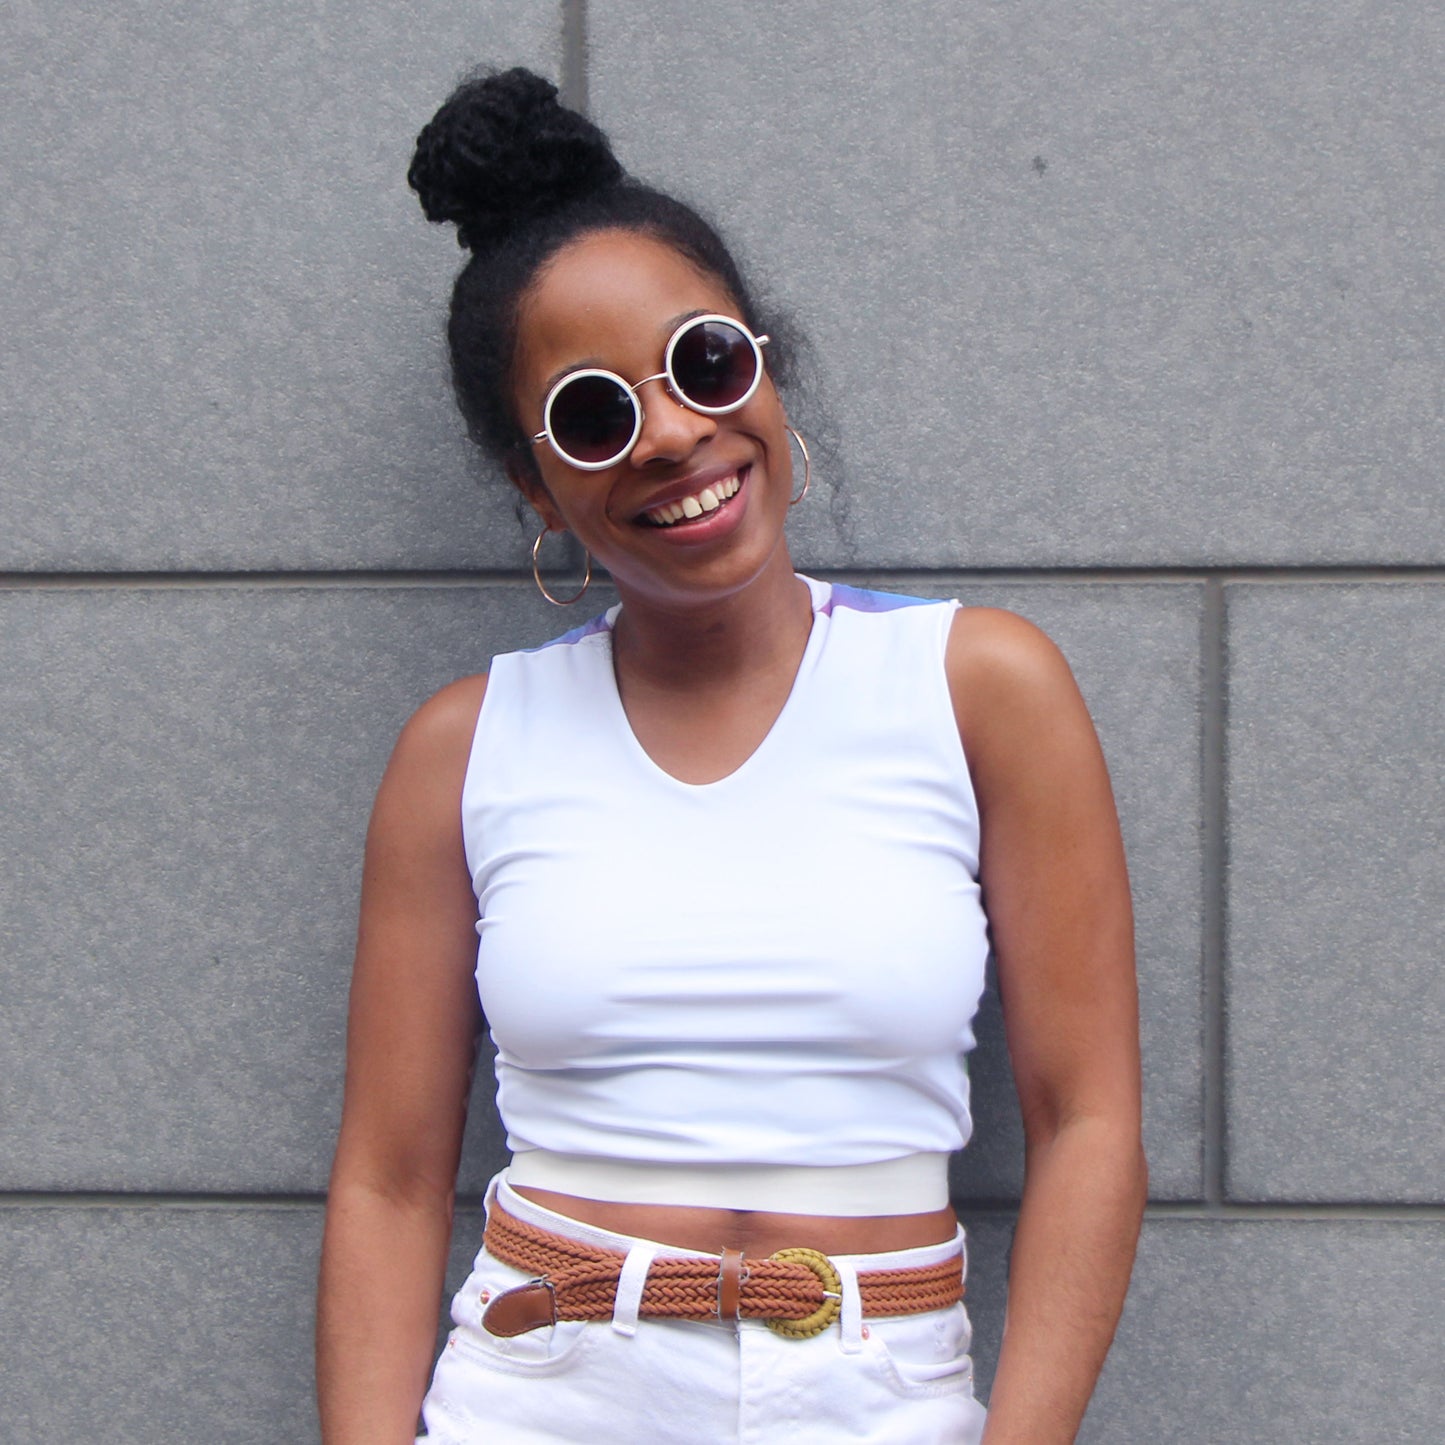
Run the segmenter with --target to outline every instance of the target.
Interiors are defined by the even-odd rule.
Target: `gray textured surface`
[[[484,492],[449,395],[441,333],[446,299],[460,256],[450,231],[428,226],[404,181],[413,138],[461,71],[479,59],[523,60],[550,71],[560,50],[557,3],[444,0],[424,6],[339,8],[261,0],[241,5],[73,1],[63,6],[7,5],[0,27],[0,130],[7,138],[0,202],[0,335],[0,566],[28,570],[524,564],[526,547],[503,493]]]
[[[726,0],[702,9],[670,4],[596,9],[592,104],[629,163],[711,206],[805,320],[823,357],[853,476],[851,496],[833,526],[820,507],[809,521],[810,561],[870,565],[989,565],[1332,560],[1437,561],[1445,554],[1445,510],[1437,504],[1445,426],[1438,353],[1445,317],[1444,107],[1445,20],[1438,5],[1246,6],[1227,0],[1059,5],[882,5],[824,0],[766,7]]]
[[[1237,586],[1229,589],[1230,733],[1229,1129],[1228,1180],[1231,1196],[1248,1199],[1445,1200],[1445,1099],[1438,1083],[1445,1052],[1445,974],[1441,968],[1441,917],[1445,910],[1445,676],[1445,585],[1397,583],[1346,588]]]
[[[1445,1224],[1440,1220],[1412,1222],[1303,1220],[1248,1222],[1160,1220],[1145,1226],[1133,1287],[1115,1347],[1080,1437],[1081,1445],[1211,1445],[1235,1441],[1278,1442],[1282,1445],[1372,1445],[1436,1441],[1445,1406],[1437,1348],[1445,1321]]]
[[[437,685],[486,666],[490,652],[542,639],[557,623],[531,589],[215,588],[0,592],[0,803],[5,901],[0,918],[0,1188],[302,1190],[324,1185],[339,1101],[341,1051],[362,841],[371,797],[401,721]]]
[[[318,1438],[312,1379],[313,1296],[322,1211],[309,1208],[5,1208],[0,1215],[0,1434],[9,1442],[61,1441],[89,1445],[253,1445],[310,1442]]]

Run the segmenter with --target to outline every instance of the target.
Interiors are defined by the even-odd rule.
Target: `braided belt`
[[[642,1316],[699,1321],[758,1318],[784,1337],[807,1338],[822,1332],[838,1317],[841,1299],[840,1276],[827,1256],[808,1248],[784,1249],[767,1258],[744,1260],[740,1251],[726,1249],[720,1257],[661,1256],[651,1262],[638,1311]],[[501,1262],[533,1274],[534,1278],[490,1299],[481,1322],[493,1335],[511,1337],[562,1320],[600,1321],[612,1318],[625,1253],[588,1244],[516,1219],[495,1203],[485,1225],[485,1250]],[[963,1299],[962,1258],[956,1253],[938,1264],[861,1273],[857,1278],[864,1316],[908,1315],[948,1308]]]

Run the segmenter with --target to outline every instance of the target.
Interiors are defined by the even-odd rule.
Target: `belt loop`
[[[492,1176],[487,1186],[484,1197],[484,1216],[490,1216],[498,1195],[499,1187],[507,1171],[503,1169]]]
[[[717,1316],[723,1323],[736,1323],[739,1318],[742,1286],[747,1278],[743,1252],[734,1248],[724,1248],[720,1257],[717,1290]]]
[[[613,1331],[630,1338],[636,1334],[643,1292],[651,1264],[657,1252],[655,1245],[639,1241],[629,1250],[618,1277],[612,1323]]]
[[[840,1322],[840,1350],[846,1354],[858,1354],[863,1348],[863,1316],[861,1295],[856,1267],[850,1258],[836,1256],[831,1259],[839,1277],[841,1294]]]

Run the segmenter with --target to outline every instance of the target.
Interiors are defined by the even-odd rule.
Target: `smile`
[[[704,487],[698,493],[665,503],[641,513],[641,520],[654,527],[670,527],[717,510],[736,495],[741,485],[739,474],[735,472]]]

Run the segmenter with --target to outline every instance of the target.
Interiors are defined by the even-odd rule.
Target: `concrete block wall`
[[[589,106],[633,169],[704,203],[812,336],[838,456],[795,519],[798,559],[821,574],[1019,609],[1065,646],[1096,715],[1119,794],[1137,901],[1152,1197],[1132,1296],[1082,1438],[1110,1442],[1434,1440],[1445,1408],[1434,1342],[1445,1328],[1445,1125],[1439,921],[1445,902],[1445,569],[1442,190],[1445,21],[1432,5],[1044,4],[603,4],[436,0],[426,5],[18,3],[0,19],[0,337],[0,1439],[311,1441],[311,1290],[338,1102],[345,1003],[364,816],[400,721],[439,684],[560,627],[533,590],[512,501],[470,454],[448,399],[439,321],[457,249],[423,221],[403,182],[412,136],[471,62],[532,63]],[[984,1388],[997,1351],[1021,1147],[996,1006],[988,1001],[975,1066],[981,1127],[954,1180],[972,1242],[971,1298]],[[501,1149],[480,1089],[463,1174],[453,1277],[476,1244],[478,1194]]]

